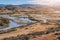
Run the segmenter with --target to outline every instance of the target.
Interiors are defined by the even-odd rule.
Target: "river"
[[[28,18],[22,17],[16,17],[5,14],[4,15],[0,15],[0,17],[8,18],[10,22],[9,24],[10,25],[4,28],[0,28],[0,30],[5,30],[17,27],[23,26],[33,23],[37,22],[35,21],[34,21]]]

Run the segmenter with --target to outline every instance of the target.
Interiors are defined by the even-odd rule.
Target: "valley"
[[[41,6],[40,4],[41,7],[38,6],[38,7],[34,5],[33,6],[29,5],[31,6],[19,6],[11,5],[7,5],[9,6],[5,6],[1,7],[0,5],[0,40],[58,40],[59,39],[60,40],[59,38],[60,38],[59,34],[60,36],[60,11],[59,11],[55,12],[57,11],[53,8],[46,6]],[[6,22],[8,26],[5,27],[5,26]],[[6,18],[7,20],[5,20]],[[8,22],[6,21],[8,20]],[[1,25],[2,25],[2,26],[1,27]]]

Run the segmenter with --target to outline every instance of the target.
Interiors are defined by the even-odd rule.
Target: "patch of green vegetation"
[[[0,18],[0,26],[8,26],[9,24],[9,20],[5,18]]]

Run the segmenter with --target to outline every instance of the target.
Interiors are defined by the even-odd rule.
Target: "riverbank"
[[[38,22],[37,23],[29,25],[30,26],[26,26],[21,28],[16,28],[16,31],[10,32],[8,33],[0,34],[0,39],[12,37],[16,37],[18,35],[26,34],[24,35],[36,32],[38,32],[46,30],[49,28],[55,28],[57,26],[53,25],[50,25],[42,24]],[[42,30],[42,28],[43,28],[43,29]],[[8,34],[9,34],[9,35],[8,36]]]

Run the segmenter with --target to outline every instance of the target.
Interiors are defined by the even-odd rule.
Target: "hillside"
[[[60,18],[60,13],[58,14],[53,12],[56,10],[60,10],[59,9],[58,7],[52,7],[44,5],[39,5],[35,4],[37,5],[30,4],[16,5],[2,5],[1,3],[0,8],[0,18],[6,19],[6,17],[9,21],[10,26],[9,24],[8,27],[4,28],[1,30],[0,31],[0,40],[60,40],[60,35],[59,37],[60,33],[60,20],[54,20],[48,18]],[[0,23],[4,24],[6,21],[5,19],[4,22],[1,22],[2,20],[0,22]],[[16,26],[19,25],[18,27],[13,27]],[[22,27],[21,25],[22,23]],[[56,9],[55,10],[55,8],[56,8]],[[0,27],[1,27],[1,26],[0,25]],[[11,28],[10,29],[10,27],[11,27]]]

